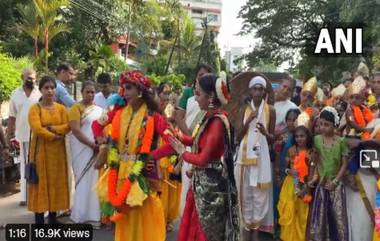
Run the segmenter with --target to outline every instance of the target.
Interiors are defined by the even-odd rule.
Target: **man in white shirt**
[[[27,192],[26,193],[25,167],[25,163],[27,162],[29,145],[30,129],[28,121],[28,115],[30,106],[38,102],[41,96],[41,94],[36,85],[36,72],[32,69],[24,69],[21,76],[23,81],[23,85],[14,90],[11,96],[9,106],[9,119],[8,123],[7,136],[8,142],[15,137],[20,143],[20,155],[19,159],[20,163],[20,176],[21,174],[20,183],[21,195],[20,206],[25,206],[27,198],[26,196]]]
[[[112,81],[111,76],[107,73],[101,73],[97,78],[98,89],[101,91],[96,94],[94,99],[95,105],[96,105],[106,110],[107,108],[107,100],[112,94]]]
[[[276,132],[281,131],[286,127],[286,119],[285,121],[286,113],[291,109],[298,109],[297,105],[290,100],[290,98],[293,92],[293,90],[295,86],[295,81],[291,79],[283,79],[278,89],[276,90],[275,95],[275,102],[274,106],[276,113]]]

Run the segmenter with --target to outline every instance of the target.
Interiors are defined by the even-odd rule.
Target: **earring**
[[[140,92],[138,96],[138,98],[142,98],[142,93]]]

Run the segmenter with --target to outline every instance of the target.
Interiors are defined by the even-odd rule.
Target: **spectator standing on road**
[[[99,90],[101,90],[97,93],[96,94],[94,100],[95,105],[96,105],[106,110],[107,108],[107,101],[112,94],[113,93],[112,86],[112,80],[111,76],[107,73],[101,73],[97,78],[97,82]]]
[[[20,166],[20,181],[21,199],[19,205],[24,206],[26,205],[27,195],[27,187],[25,177],[25,166],[29,145],[30,130],[27,117],[29,112],[30,106],[38,102],[38,101],[41,96],[40,92],[35,84],[36,80],[36,72],[32,69],[24,69],[22,73],[21,77],[23,81],[23,85],[14,90],[12,94],[10,99],[9,110],[9,116],[7,134],[7,139],[9,144],[11,139],[16,138],[20,143],[20,154],[19,158]]]
[[[74,68],[71,65],[67,64],[61,64],[57,67],[56,74],[56,83],[57,87],[55,91],[55,101],[63,105],[68,108],[72,106],[75,102],[74,98],[69,94],[68,87],[70,85],[75,81],[76,76],[76,72]]]
[[[91,190],[98,180],[99,175],[99,171],[93,167],[95,156],[99,148],[95,141],[94,135],[92,129],[92,122],[102,117],[103,109],[94,104],[95,88],[95,83],[91,81],[87,81],[82,86],[81,94],[82,93],[83,100],[73,105],[69,111],[69,124],[73,134],[70,137],[72,166],[76,184],[74,198],[74,202],[72,207],[71,218],[74,222],[79,223],[89,222],[96,228],[100,228],[100,203],[97,194]]]
[[[56,223],[56,212],[60,210],[64,210],[69,208],[69,200],[68,177],[67,161],[65,147],[65,135],[69,132],[68,117],[66,109],[63,105],[54,102],[54,98],[56,86],[54,78],[46,76],[39,81],[39,89],[42,94],[42,100],[30,108],[29,115],[29,123],[32,130],[32,139],[30,151],[30,159],[35,161],[38,178],[38,184],[33,184],[29,185],[28,194],[28,210],[35,212],[35,220],[38,225],[44,223],[44,212],[49,212],[49,223]]]

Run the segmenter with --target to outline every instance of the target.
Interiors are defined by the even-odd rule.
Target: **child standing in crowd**
[[[348,226],[345,193],[345,189],[341,182],[344,174],[347,168],[347,157],[349,149],[345,138],[335,135],[335,128],[339,126],[339,117],[337,111],[332,107],[325,107],[320,114],[320,128],[322,134],[314,137],[314,147],[316,152],[317,168],[317,172],[309,183],[310,186],[318,183],[316,189],[313,203],[309,219],[310,223],[307,232],[308,236],[308,240],[313,241],[348,241]]]
[[[281,226],[281,240],[286,241],[302,241],[306,240],[306,229],[309,210],[309,204],[312,198],[310,189],[307,184],[313,175],[313,171],[314,161],[312,157],[312,152],[313,138],[310,130],[301,124],[303,123],[297,123],[297,127],[294,134],[295,143],[289,150],[286,158],[288,167],[286,170],[287,175],[281,190],[279,204],[278,202],[279,219],[279,223]]]
[[[276,168],[279,171],[281,180],[276,180],[281,183],[284,179],[286,175],[285,171],[286,167],[286,157],[288,153],[289,148],[293,145],[294,141],[293,136],[295,128],[295,122],[297,118],[300,113],[300,109],[290,109],[286,114],[285,121],[286,119],[286,130],[282,135],[278,136],[275,144],[275,150],[277,153],[276,157],[278,157]]]

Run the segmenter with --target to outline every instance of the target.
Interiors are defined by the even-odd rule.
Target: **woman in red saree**
[[[232,148],[232,140],[229,123],[225,112],[219,108],[228,102],[229,96],[228,89],[224,78],[218,78],[212,74],[208,74],[201,77],[196,87],[195,95],[201,109],[207,111],[206,115],[194,130],[192,137],[184,136],[179,140],[172,138],[170,143],[183,160],[193,165],[191,172],[191,187],[188,191],[185,208],[179,230],[178,241],[220,241],[225,240],[232,241],[239,240],[239,225],[236,189],[233,171]],[[192,146],[192,152],[185,151],[185,145]]]

